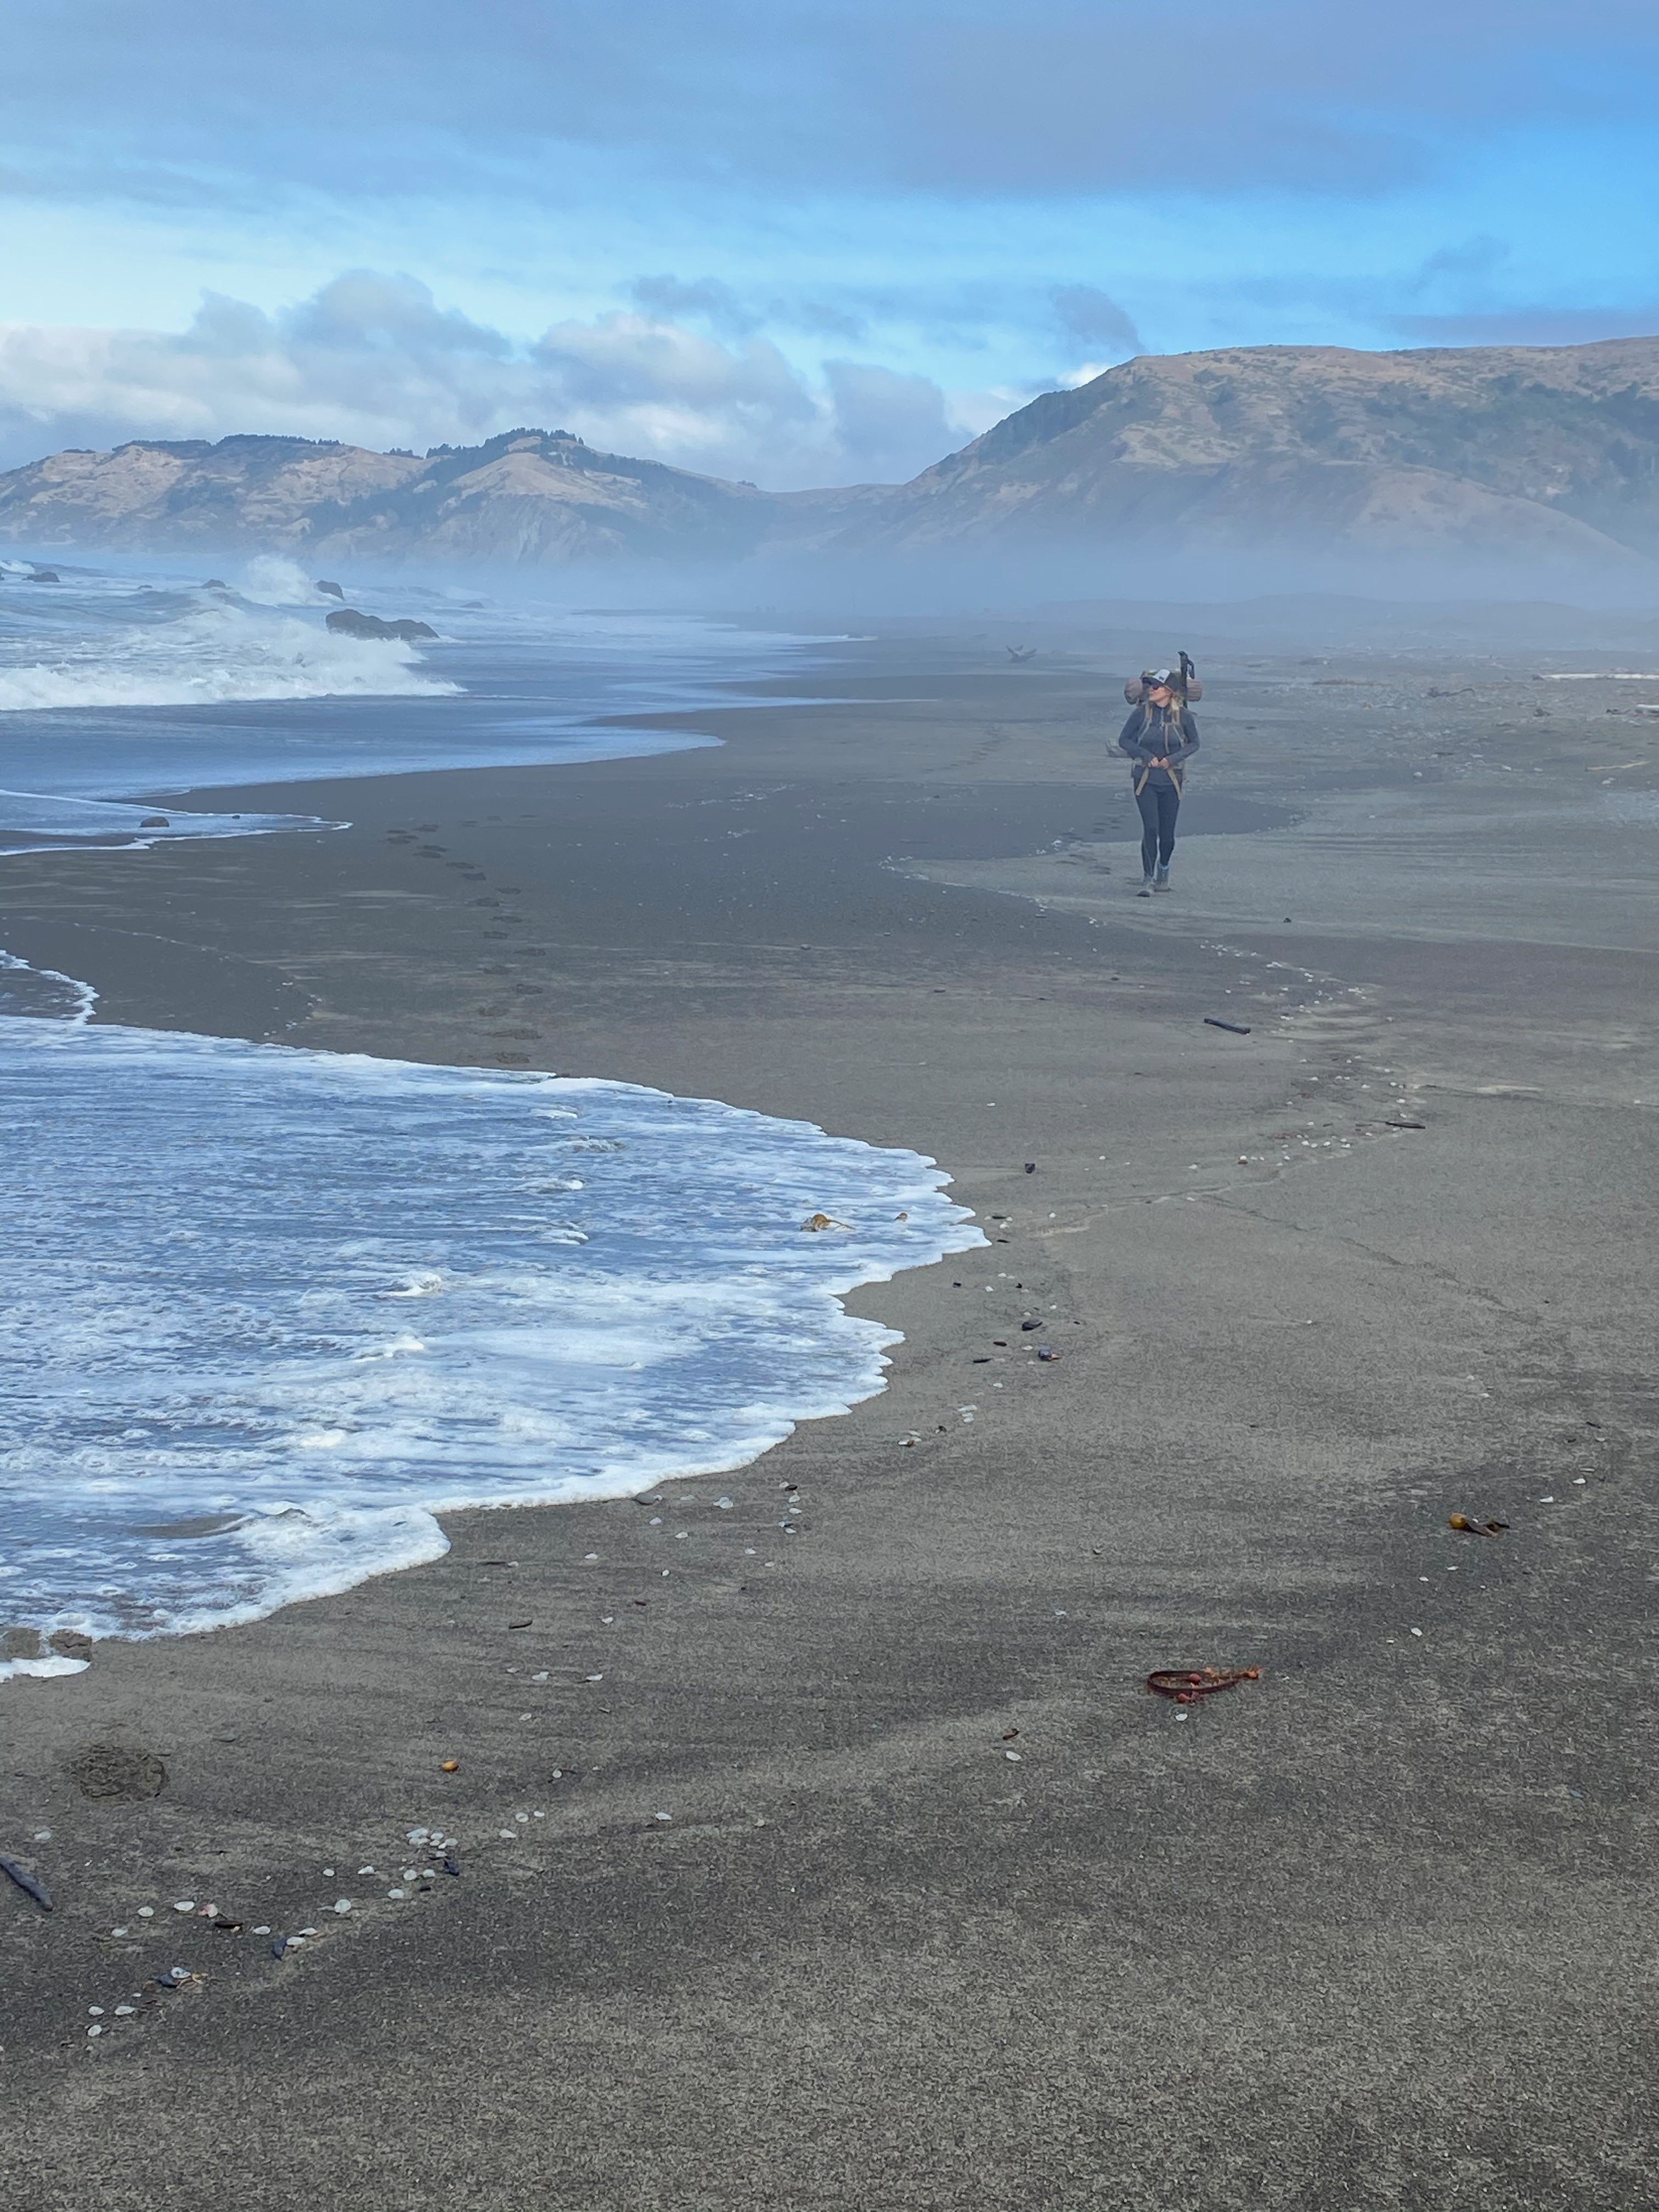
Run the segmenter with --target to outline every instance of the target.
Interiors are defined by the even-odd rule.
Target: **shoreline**
[[[488,2212],[546,2184],[593,2206],[1159,2203],[1594,2204],[1650,2179],[1620,2087],[1643,2013],[1626,1963],[1649,1919],[1641,1718],[1605,1656],[1637,1648],[1646,1597],[1629,1529],[1648,1510],[1652,1428],[1643,1179],[1652,1050],[1636,1022],[1650,956],[1492,941],[1476,950],[1205,917],[1205,850],[1229,866],[1249,836],[1176,855],[1192,891],[1141,925],[1116,860],[1132,811],[1115,768],[1097,776],[1101,682],[1085,668],[982,685],[961,653],[884,647],[921,702],[697,716],[727,744],[641,761],[363,781],[329,840],[9,862],[7,947],[78,944],[108,1017],[453,1063],[471,1053],[715,1097],[937,1158],[994,1242],[842,1301],[904,1334],[882,1393],[650,1515],[641,1502],[450,1516],[446,1559],[214,1637],[99,1649],[86,1675],[7,1688],[22,1834],[47,1826],[59,1911],[3,1923],[20,2184],[40,2207],[138,2204],[163,2156],[185,2207],[278,2206],[338,2175],[338,2083],[349,2078],[355,2201],[387,2208],[462,2173]],[[1198,765],[1217,811],[1410,783],[1408,761],[1291,716],[1295,769],[1255,763],[1220,686]],[[1154,1667],[1257,1664],[1262,1677],[1182,1717],[1141,1686]],[[74,1764],[96,1741],[165,1765],[157,1796],[88,1796]],[[177,1963],[207,1977],[198,1994],[153,2000],[89,2048],[84,2014]],[[172,1914],[188,1898],[254,1924],[319,1930],[291,1955]],[[402,1881],[408,1830],[455,1836],[461,1877]],[[76,2117],[87,2096],[124,2099],[118,2142]],[[390,833],[431,821],[444,854],[422,861]],[[1489,1542],[1448,1528],[1459,1510],[1511,1524]],[[415,2066],[400,2023],[440,2019]],[[162,1935],[113,1938],[147,1901]],[[234,2176],[211,2150],[228,2126],[243,2152]],[[1246,1004],[1247,1039],[1203,1025]],[[489,883],[438,889],[453,859]],[[957,889],[895,866],[975,873]]]

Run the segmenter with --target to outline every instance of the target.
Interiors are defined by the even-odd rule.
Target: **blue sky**
[[[1262,343],[1558,343],[1659,329],[1659,13],[1648,0],[1406,0],[1374,10],[1292,0],[1129,6],[1115,0],[845,0],[597,4],[597,0],[303,0],[248,11],[196,0],[58,0],[11,13],[0,103],[0,465],[71,444],[258,429],[422,448],[534,422],[603,445],[778,487],[907,476],[1036,394],[1139,352]]]

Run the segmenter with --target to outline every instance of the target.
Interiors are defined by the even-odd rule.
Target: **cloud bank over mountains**
[[[1659,18],[1648,0],[1407,0],[1386,9],[1331,9],[1327,0],[788,0],[488,1],[289,0],[281,9],[228,9],[215,0],[58,0],[12,13],[0,91],[0,214],[9,244],[0,363],[0,463],[123,436],[281,430],[421,447],[529,421],[562,422],[602,445],[777,487],[902,477],[1044,389],[1073,386],[1125,356],[1258,344],[1559,343],[1644,331],[1659,321],[1659,279],[1645,245],[1659,185]]]
[[[552,324],[527,347],[438,301],[419,279],[359,269],[343,275],[290,310],[272,314],[234,298],[210,295],[184,332],[0,328],[0,467],[69,445],[106,447],[137,436],[212,439],[244,431],[304,435],[383,448],[475,443],[526,421],[564,427],[597,446],[772,488],[907,478],[1006,412],[1009,398],[997,394],[960,413],[929,378],[831,356],[815,380],[803,374],[718,286],[641,279],[636,307]]]

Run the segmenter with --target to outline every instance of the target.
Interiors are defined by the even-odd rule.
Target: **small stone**
[[[94,2005],[88,2008],[89,2016],[95,2017],[102,2017],[104,2013],[104,2008]]]
[[[388,1899],[401,1899],[404,1898],[406,1893],[403,1887],[395,1887],[391,1889],[386,1893]]]
[[[124,1925],[112,1929],[112,1936],[116,1937],[125,1937],[130,1933],[129,1929]]]
[[[86,2032],[88,2038],[95,2038],[100,2036],[103,2032],[101,2025],[94,2024],[88,2027]]]
[[[137,1909],[137,1917],[147,1918],[154,1916],[155,1908],[147,1906]]]
[[[257,1936],[270,1936],[271,1930],[269,1925],[261,1925],[254,1928],[252,1932]]]
[[[119,2017],[131,2015],[136,2012],[136,2008],[131,2004],[123,2003],[113,2008],[115,2015]]]
[[[179,1913],[191,1913],[196,1910],[195,1902],[192,1900],[175,1901],[173,1909]]]
[[[332,1908],[337,1915],[344,1915],[349,1913],[353,1908],[352,1899],[337,1899]]]
[[[603,1674],[593,1674],[585,1678],[589,1684],[597,1684],[605,1679]]]

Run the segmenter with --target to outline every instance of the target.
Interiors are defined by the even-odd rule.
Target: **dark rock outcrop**
[[[401,618],[389,622],[349,607],[331,612],[326,618],[326,628],[331,632],[363,639],[415,641],[423,639],[435,639],[438,634],[428,624],[410,618]]]
[[[345,596],[342,586],[337,580],[314,580],[314,589],[320,593],[343,601]]]

